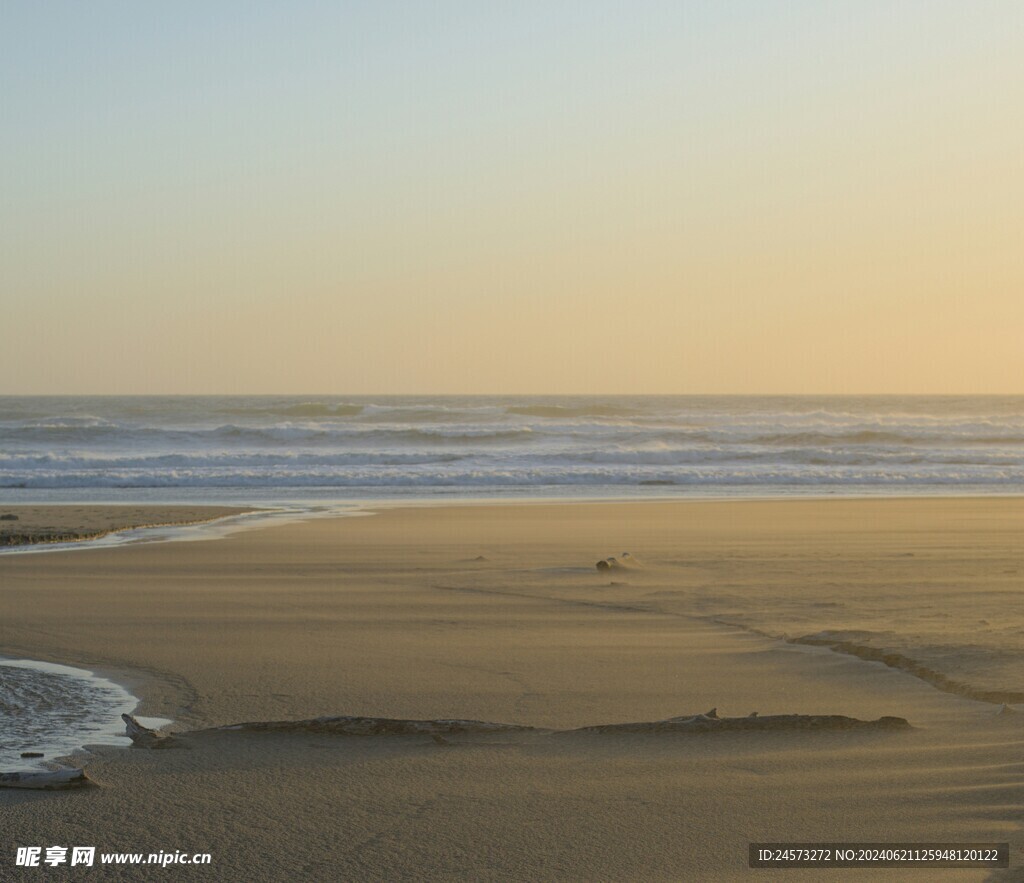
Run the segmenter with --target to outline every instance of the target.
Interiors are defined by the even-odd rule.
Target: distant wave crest
[[[376,489],[430,493],[558,489],[625,492],[628,488],[664,493],[707,492],[744,488],[786,492],[848,490],[887,494],[908,489],[1017,491],[1024,488],[1024,397],[948,398],[517,397],[280,397],[0,398],[0,488],[319,488],[354,494]]]
[[[555,405],[530,405],[528,406],[510,406],[505,410],[510,414],[530,417],[551,418],[608,417],[624,417],[635,416],[642,413],[636,409],[622,406],[602,405],[579,406]]]

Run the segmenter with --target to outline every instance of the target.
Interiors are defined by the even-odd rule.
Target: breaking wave
[[[712,494],[746,488],[769,493],[853,491],[860,493],[1024,491],[1024,397],[931,398],[715,397],[264,397],[0,398],[0,487],[11,489],[165,488],[334,489],[341,495],[382,491],[415,493],[563,489],[571,495],[584,491],[685,493],[689,488]]]

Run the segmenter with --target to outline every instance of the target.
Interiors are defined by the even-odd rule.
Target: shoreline
[[[224,519],[262,511],[255,507],[232,507],[209,505],[139,505],[130,503],[112,504],[0,504],[0,551],[29,546],[87,543],[127,531],[171,527],[183,527],[215,523]],[[43,521],[56,522],[44,526]],[[84,512],[84,517],[73,517]]]
[[[988,486],[973,485],[960,491],[948,485],[922,490],[914,485],[905,491],[870,488],[861,492],[842,490],[801,490],[802,486],[790,486],[786,492],[751,492],[746,485],[742,491],[669,493],[637,492],[637,486],[621,485],[626,489],[618,494],[524,494],[448,493],[357,495],[332,495],[334,488],[312,488],[325,492],[319,495],[308,495],[309,487],[251,488],[237,487],[237,491],[265,491],[248,497],[226,497],[211,493],[188,498],[171,496],[146,499],[91,497],[57,499],[46,496],[0,502],[0,508],[67,507],[226,508],[278,506],[370,505],[375,504],[498,505],[508,503],[587,503],[746,501],[895,499],[983,499],[1024,498],[1024,489],[1004,490],[988,490]],[[152,490],[148,488],[127,488],[128,491]],[[695,486],[676,485],[676,489]]]
[[[928,494],[796,494],[729,496],[720,495],[592,497],[575,496],[555,497],[496,497],[360,498],[319,498],[280,500],[254,500],[230,504],[213,502],[94,502],[84,501],[0,503],[0,553],[37,546],[84,547],[115,534],[136,530],[214,525],[247,515],[295,519],[365,515],[391,510],[437,508],[581,506],[720,504],[850,503],[947,501],[1024,500],[1024,492]],[[8,522],[1,517],[6,513],[73,510],[90,510],[90,514],[118,512],[129,509],[169,512],[167,519],[156,521],[134,520],[128,523],[99,530],[86,529],[61,535],[33,534],[16,542],[8,541],[18,522]],[[206,516],[184,515],[206,510],[216,510],[217,514]]]
[[[135,715],[144,702],[126,682],[131,679],[69,664],[0,655],[0,669],[13,669],[23,673],[21,677],[33,694],[45,695],[48,689],[47,703],[66,700],[79,719],[73,724],[69,724],[64,713],[51,707],[43,709],[36,703],[34,715],[27,715],[35,729],[31,732],[22,732],[12,738],[21,742],[21,746],[4,745],[9,751],[22,752],[19,759],[10,758],[0,765],[0,772],[6,773],[58,768],[88,759],[88,746],[102,745],[125,748],[130,746],[120,718],[122,712]],[[142,717],[147,726],[165,727],[173,723],[170,719]],[[80,692],[83,688],[92,695],[90,708],[82,710]],[[26,671],[41,677],[49,684],[34,683]],[[112,704],[116,706],[109,714],[99,706]],[[49,721],[56,711],[61,721],[52,725]],[[33,719],[40,714],[50,717],[38,722]],[[52,696],[54,688],[66,695]],[[23,752],[33,752],[32,756],[26,757]]]

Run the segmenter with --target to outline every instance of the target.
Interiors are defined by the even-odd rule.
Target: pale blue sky
[[[0,392],[1022,392],[1024,143],[1024,5],[1016,2],[679,2],[623,3],[95,3],[6,2],[0,6],[0,307]]]

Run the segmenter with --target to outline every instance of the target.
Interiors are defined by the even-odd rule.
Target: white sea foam
[[[118,684],[84,669],[31,660],[0,658],[0,771],[7,772],[37,768],[59,757],[68,755],[88,745],[129,745],[120,714],[134,712],[139,700]],[[43,753],[44,758],[21,758],[23,752]],[[150,726],[159,726],[169,722],[159,719],[146,719]]]

